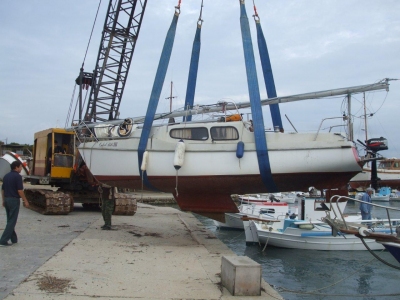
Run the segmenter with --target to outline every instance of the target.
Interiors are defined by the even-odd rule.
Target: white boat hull
[[[260,203],[268,201],[272,201],[271,200],[270,196],[273,195],[274,197],[274,201],[280,202],[284,202],[289,204],[293,204],[297,201],[297,197],[295,193],[272,193],[270,194],[255,194],[241,195],[237,195],[238,201],[245,203]]]
[[[238,213],[225,213],[225,222],[220,222],[216,220],[214,220],[214,223],[218,228],[231,229],[243,230],[244,228],[242,217],[246,216],[246,214]]]
[[[390,198],[390,195],[384,195],[386,196],[380,195],[373,195],[375,196],[371,196],[371,200],[373,201],[388,202],[389,202]]]
[[[269,231],[268,226],[254,223],[255,222],[250,222],[250,226],[254,226],[254,230],[257,231],[259,242],[268,246],[295,249],[315,250],[332,251],[350,251],[367,250],[361,240],[357,237],[353,235],[346,235],[345,237],[338,235],[336,237],[332,236],[329,226],[325,231],[290,228],[286,228],[285,232]],[[371,250],[380,250],[385,248],[374,240],[365,239],[365,241]]]
[[[146,166],[146,174],[149,182],[148,187],[139,175],[138,146],[141,129],[134,131],[129,138],[85,142],[80,144],[79,150],[88,167],[97,180],[113,186],[135,189],[150,188],[149,184],[160,191],[173,193],[181,209],[202,213],[214,213],[237,212],[237,209],[230,197],[231,194],[241,194],[255,191],[268,192],[260,175],[254,139],[254,133],[247,130],[242,122],[230,122],[228,123],[194,123],[167,125],[153,128],[147,145],[148,159]],[[350,179],[361,170],[351,143],[341,136],[329,133],[309,134],[266,132],[270,167],[273,180],[278,190],[282,191],[307,189],[310,183],[326,188],[336,188],[345,187]],[[170,131],[181,127],[187,130],[200,127],[210,130],[214,126],[235,128],[240,136],[235,140],[214,140],[209,137],[203,140],[184,140],[185,146],[184,163],[177,172],[173,164],[176,144],[179,140],[170,136]],[[244,143],[244,156],[239,159],[236,154],[239,140]]]
[[[242,218],[245,216],[249,217],[274,220],[283,219],[290,213],[290,211],[287,203],[265,202],[264,203],[242,204],[238,207],[240,213],[225,213],[225,222],[222,222],[214,220],[214,224],[219,228],[232,229],[236,229],[243,230],[244,226]]]

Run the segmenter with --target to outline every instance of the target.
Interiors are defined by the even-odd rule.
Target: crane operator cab
[[[34,149],[33,153],[34,157],[33,162],[33,168],[32,175],[37,176],[46,176],[55,179],[69,179],[74,168],[75,158],[74,154],[75,148],[75,137],[74,132],[68,132],[64,129],[58,128],[53,128],[35,133],[34,138]]]

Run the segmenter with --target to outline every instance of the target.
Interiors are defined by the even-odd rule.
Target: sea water
[[[246,247],[244,231],[217,229],[212,220],[196,215],[198,219],[236,254],[247,256],[262,265],[262,275],[265,281],[278,291],[286,299],[400,299],[400,264],[386,251],[373,251],[379,259],[375,258],[369,251],[321,251],[275,248],[256,245]],[[359,209],[359,203],[352,201],[347,204],[345,213],[357,213]],[[387,218],[386,210],[374,207],[372,217]],[[390,206],[400,208],[400,202],[390,202]],[[400,213],[390,213],[391,218],[400,218]],[[398,269],[392,268],[379,260],[398,267]],[[389,202],[375,202],[378,204],[389,205]]]

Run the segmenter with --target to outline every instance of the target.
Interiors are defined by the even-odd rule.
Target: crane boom
[[[114,2],[110,0],[100,43],[96,65],[93,75],[93,82],[87,107],[85,117],[85,121],[102,121],[113,120],[118,117],[120,105],[131,62],[147,2],[147,0],[119,0]],[[82,116],[79,116],[80,121]]]

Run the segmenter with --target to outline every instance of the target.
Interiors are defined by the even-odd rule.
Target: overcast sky
[[[400,1],[396,0],[255,0],[262,27],[267,41],[278,96],[290,95],[374,83],[386,77],[400,79]],[[2,141],[32,144],[34,132],[53,127],[64,127],[76,79],[82,64],[99,1],[95,0],[0,0],[0,95],[1,99],[0,120],[0,137]],[[204,0],[201,52],[195,102],[199,104],[211,104],[222,100],[235,101],[248,101],[248,94],[239,21],[240,8],[238,0]],[[143,116],[146,111],[162,47],[178,0],[149,0],[131,66],[120,110],[120,117]],[[182,0],[174,48],[157,112],[169,112],[170,81],[174,82],[174,96],[173,109],[181,108],[184,102],[191,51],[201,0]],[[384,136],[388,139],[390,149],[380,153],[388,157],[400,157],[399,119],[400,105],[400,81],[392,81],[389,92],[366,93],[367,113],[374,115],[368,118],[368,138]],[[333,99],[311,100],[279,105],[286,133],[294,131],[285,116],[289,118],[299,132],[316,131],[324,118],[340,117],[347,110],[342,97]],[[85,63],[85,71],[91,72],[94,68],[108,1],[103,0]],[[353,97],[352,109],[355,137],[365,141],[362,101],[364,97],[360,94]],[[267,98],[260,67],[255,30],[252,1],[246,0],[246,7],[251,27],[259,77],[261,98]],[[326,131],[333,126],[342,124],[338,118],[323,122],[322,128]],[[265,127],[271,127],[269,109],[264,107]],[[335,131],[344,131],[343,127],[333,127]]]

